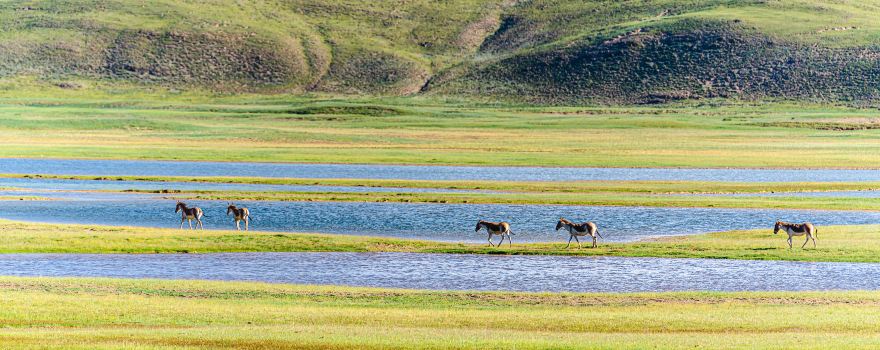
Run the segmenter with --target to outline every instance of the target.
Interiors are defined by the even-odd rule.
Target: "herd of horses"
[[[188,221],[190,229],[193,229],[192,221],[196,221],[195,228],[204,229],[201,219],[204,215],[204,211],[200,208],[196,207],[189,207],[184,203],[178,200],[176,206],[175,213],[181,213],[181,218],[180,229],[183,229],[184,222]],[[248,208],[242,207],[240,208],[231,203],[228,204],[226,215],[228,216],[232,216],[237,230],[241,231],[240,222],[244,222],[246,231],[249,231],[249,222],[251,218]]]
[[[590,236],[592,240],[592,248],[598,247],[598,238],[605,238],[599,233],[598,226],[592,222],[575,223],[564,218],[560,218],[555,226],[556,232],[564,228],[570,235],[566,248],[570,247],[573,238],[581,249],[581,243],[578,237]],[[793,237],[806,236],[806,240],[802,246],[803,249],[811,239],[815,249],[816,245],[817,230],[815,226],[808,222],[798,224],[778,221],[774,225],[774,235],[783,230],[788,236],[787,242],[791,250]],[[515,234],[511,230],[511,225],[507,222],[490,222],[481,220],[476,225],[475,232],[485,229],[488,233],[487,242],[494,247],[501,247],[506,236],[510,247],[512,245],[511,235]],[[190,230],[194,228],[192,222],[196,221],[195,228],[204,229],[201,219],[204,215],[203,210],[197,207],[189,207],[184,203],[178,200],[176,206],[175,213],[181,213],[180,229],[183,229],[184,222],[189,221]],[[241,230],[240,223],[244,222],[246,231],[249,230],[249,222],[251,218],[248,208],[235,206],[232,202],[228,204],[226,216],[232,216],[237,230]],[[501,239],[496,245],[491,239],[496,235],[500,235]]]
[[[558,231],[564,228],[570,235],[566,248],[570,247],[572,239],[575,239],[579,248],[582,247],[578,237],[590,236],[592,239],[592,249],[598,246],[598,238],[603,238],[599,232],[597,225],[592,222],[585,222],[578,224],[564,218],[560,218],[557,223],[555,229]],[[791,223],[780,221],[776,221],[774,228],[774,235],[781,231],[787,232],[788,237],[787,242],[791,250],[792,246],[792,237],[806,236],[806,240],[802,246],[803,249],[808,242],[812,241],[816,248],[817,228],[809,222],[801,223]],[[500,247],[506,237],[510,246],[512,246],[512,241],[510,236],[514,234],[511,230],[511,225],[507,222],[490,222],[481,220],[476,225],[475,232],[479,232],[484,227],[488,233],[488,241],[491,247],[498,246]],[[500,235],[501,239],[497,245],[492,242],[493,235]]]
[[[598,246],[597,238],[603,238],[599,232],[596,224],[592,222],[586,222],[578,224],[564,218],[560,218],[555,229],[558,231],[564,228],[569,232],[570,236],[566,248],[570,247],[572,239],[575,239],[579,248],[582,247],[578,237],[592,236],[592,247],[595,248]],[[511,236],[513,233],[510,228],[510,224],[506,222],[491,222],[480,220],[477,224],[475,230],[477,232],[484,228],[488,233],[488,241],[490,246],[501,246],[506,236],[508,240],[509,246],[512,246]],[[501,235],[501,241],[496,245],[492,241],[492,235]]]

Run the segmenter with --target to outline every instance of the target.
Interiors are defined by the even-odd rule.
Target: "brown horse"
[[[802,246],[802,250],[811,239],[814,244],[814,248],[816,248],[816,244],[817,230],[814,225],[808,222],[798,224],[776,221],[774,228],[774,234],[777,234],[781,230],[785,231],[788,235],[787,243],[792,250],[792,237],[797,236],[802,236],[806,235],[806,240]]]
[[[556,226],[557,231],[564,227],[569,232],[570,236],[566,248],[570,248],[570,243],[573,237],[577,241],[579,249],[581,245],[577,236],[586,236],[588,235],[592,237],[593,248],[597,248],[597,236],[603,238],[599,232],[597,226],[592,222],[585,222],[580,224],[576,224],[564,218],[560,218]]]
[[[480,220],[476,225],[475,232],[479,232],[481,228],[485,228],[489,235],[487,240],[492,247],[496,246],[491,240],[492,235],[501,235],[501,240],[497,246],[499,246],[503,243],[505,235],[506,235],[510,246],[512,246],[511,236],[513,233],[510,228],[510,224],[506,222],[501,222],[499,223]]]
[[[249,223],[250,217],[248,208],[243,207],[241,208],[236,207],[233,203],[229,203],[227,210],[227,217],[231,214],[233,216],[236,228],[240,231],[240,222],[244,220],[245,226],[245,230],[248,231],[249,229]]]
[[[192,220],[196,220],[197,223],[196,228],[204,229],[201,219],[203,216],[203,210],[197,207],[190,208],[184,203],[178,200],[177,203],[175,213],[181,213],[181,218],[180,229],[183,229],[183,224],[185,220],[189,222],[190,229],[193,229]]]

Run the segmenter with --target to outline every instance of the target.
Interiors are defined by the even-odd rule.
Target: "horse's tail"
[[[515,235],[515,233],[511,230],[508,229],[507,233],[511,235]]]
[[[818,228],[814,228],[813,236],[814,238],[818,238]]]
[[[604,239],[604,238],[601,234],[597,228],[596,233],[599,237]]]

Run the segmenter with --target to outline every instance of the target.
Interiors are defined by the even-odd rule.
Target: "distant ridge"
[[[90,1],[8,1],[0,4],[0,18],[3,24],[0,39],[0,78],[33,77],[69,89],[88,88],[90,81],[227,92],[278,93],[297,94],[309,92],[392,96],[418,94],[496,99],[549,104],[605,103],[652,103],[712,97],[773,98],[870,104],[880,95],[880,1],[825,3],[817,1],[669,1],[498,0],[396,1],[318,0],[252,1],[218,1],[209,7],[201,2],[175,1],[94,0]]]

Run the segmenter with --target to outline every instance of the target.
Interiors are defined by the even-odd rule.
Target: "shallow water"
[[[810,221],[817,225],[866,224],[880,223],[880,213],[870,212],[808,210],[617,207],[467,204],[362,203],[357,202],[255,202],[241,201],[236,203],[248,207],[253,217],[251,229],[270,231],[339,233],[397,237],[446,241],[485,242],[486,232],[474,233],[474,226],[479,219],[511,222],[514,242],[566,241],[568,236],[553,229],[559,216],[578,221],[592,220],[598,224],[605,241],[629,241],[656,236],[691,234],[740,229],[766,228],[769,235],[773,223],[778,219],[795,222]],[[0,201],[0,218],[39,222],[137,226],[178,228],[181,216],[174,213],[175,202],[128,194],[113,198],[115,194],[98,194],[104,198],[86,200],[77,197],[51,201]],[[203,220],[208,229],[233,229],[232,220],[225,215],[226,203],[218,201],[190,201],[191,205],[202,207],[206,214]]]
[[[0,255],[0,274],[20,276],[49,276],[231,280],[260,281],[277,283],[320,284],[444,290],[487,290],[577,292],[656,292],[697,290],[738,291],[813,290],[880,290],[880,264],[850,263],[811,263],[801,262],[599,257],[454,255],[397,253],[229,253],[231,254],[108,255],[19,254]]]
[[[259,192],[275,191],[298,192],[389,192],[412,193],[461,193],[468,192],[491,193],[487,191],[477,191],[445,189],[350,186],[283,185],[259,184],[240,184],[197,182],[171,182],[137,181],[97,180],[56,179],[33,178],[0,178],[0,188],[15,188],[39,190],[86,191],[108,190],[121,191],[133,189],[154,191],[161,190],[202,191],[236,191]]]
[[[194,176],[238,176],[316,178],[412,179],[417,180],[491,180],[536,181],[609,180],[683,180],[706,181],[761,182],[788,182],[811,181],[819,182],[844,181],[880,181],[880,170],[778,170],[756,169],[661,169],[639,168],[582,168],[427,166],[303,164],[246,163],[103,160],[17,159],[0,159],[0,173],[87,175]]]

